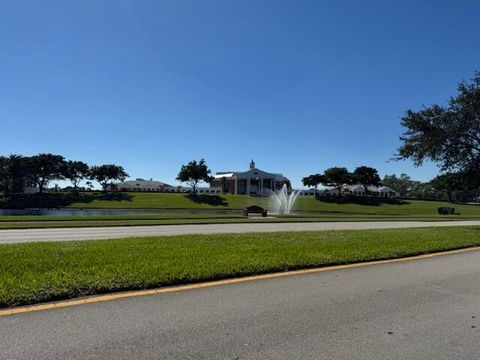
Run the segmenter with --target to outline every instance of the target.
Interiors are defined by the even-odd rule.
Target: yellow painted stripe
[[[140,290],[93,296],[82,298],[41,304],[29,306],[24,306],[0,310],[0,317],[4,316],[34,312],[75,306],[80,305],[144,296],[170,293],[230,284],[266,279],[271,279],[283,277],[331,271],[350,269],[375,265],[395,263],[425,259],[442,256],[468,252],[479,251],[480,247],[467,248],[408,257],[394,259],[373,261],[323,267],[274,273],[241,277],[237,278],[206,282],[194,284],[182,285],[154,289]]]

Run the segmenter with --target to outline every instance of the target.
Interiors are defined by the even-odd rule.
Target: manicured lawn
[[[463,220],[480,219],[480,205],[451,205],[445,202],[409,200],[375,200],[366,204],[361,203],[362,199],[357,199],[358,203],[341,203],[319,200],[312,196],[303,196],[298,198],[293,215],[277,216],[267,219],[244,219],[241,214],[241,209],[252,204],[260,205],[271,210],[268,198],[261,198],[238,195],[200,195],[193,199],[185,194],[151,193],[82,193],[76,196],[69,194],[55,193],[46,195],[50,204],[62,203],[65,207],[92,209],[98,208],[113,209],[129,208],[134,209],[163,209],[172,213],[99,216],[80,215],[76,216],[0,216],[0,229],[28,228],[108,226],[188,224],[209,223],[255,222],[320,221],[389,220]],[[456,209],[456,215],[442,216],[437,214],[437,207],[452,206]],[[172,209],[201,210],[203,214],[174,213]],[[41,199],[37,196],[24,198],[22,201],[38,203]],[[226,214],[218,214],[209,210],[232,210]],[[72,198],[83,200],[80,202],[73,202]]]
[[[269,198],[264,198],[239,195],[205,195],[199,198],[198,202],[193,201],[184,194],[150,193],[127,193],[129,200],[106,200],[96,199],[87,203],[73,203],[68,207],[81,208],[130,208],[139,209],[143,208],[182,209],[242,209],[249,205],[259,205],[270,209]],[[480,216],[480,205],[452,205],[445,202],[412,200],[396,203],[381,202],[373,205],[366,205],[351,203],[342,204],[321,201],[312,196],[300,196],[296,202],[295,211],[311,212],[319,214],[372,215],[380,215],[397,216],[401,215],[416,216],[433,216],[437,214],[437,207],[451,206],[456,208],[456,212],[464,216]]]
[[[72,203],[67,207],[78,208],[103,208],[107,209],[112,208],[153,209],[242,209],[249,205],[258,204],[262,206],[268,206],[268,198],[253,197],[238,195],[199,195],[193,199],[186,194],[168,193],[126,193],[124,199],[116,200],[97,198],[90,202],[85,202]]]
[[[148,288],[270,272],[392,258],[458,248],[480,245],[480,227],[457,227],[453,228],[399,229],[360,231],[344,231],[211,235],[195,235],[72,242],[32,243],[0,246],[0,306],[4,307],[113,291]]]

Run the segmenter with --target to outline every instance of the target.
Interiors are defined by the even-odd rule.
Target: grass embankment
[[[258,205],[269,208],[269,198],[253,197],[242,195],[200,195],[193,199],[187,195],[183,194],[155,193],[124,193],[123,196],[118,196],[113,199],[105,199],[100,196],[87,203],[81,202],[73,202],[67,207],[88,209],[101,208],[108,209],[121,208],[144,209],[242,209],[250,205]],[[323,201],[311,196],[299,196],[295,206],[295,211],[315,213],[319,215],[366,215],[373,216],[377,215],[390,216],[436,216],[438,207],[451,206],[456,208],[456,212],[464,216],[480,216],[480,205],[470,205],[450,204],[446,202],[436,201],[381,199],[369,198],[370,202],[363,203],[361,198],[357,198],[358,203],[350,202],[340,203],[333,201]]]
[[[190,196],[186,194],[168,193],[100,193],[80,193],[76,195],[69,193],[51,193],[41,196],[37,194],[21,196],[1,205],[5,208],[60,208],[93,209],[177,209],[210,210],[233,209],[240,210],[250,205],[259,205],[269,209],[269,199],[264,197],[254,197],[242,195],[204,195]],[[480,216],[480,205],[470,205],[450,204],[446,202],[436,201],[406,200],[396,199],[364,198],[334,199],[318,199],[313,196],[299,196],[295,206],[295,211],[316,213],[320,215],[334,214],[339,215],[372,215],[395,216],[405,215],[410,216],[433,216],[437,214],[437,207],[451,206],[456,208],[456,212],[464,216]]]
[[[114,193],[110,194],[94,193],[86,193],[77,195],[86,202],[71,202],[63,205],[68,207],[92,209],[96,208],[117,209],[125,208],[140,209],[172,209],[203,210],[206,214],[192,214],[178,213],[149,215],[145,214],[133,215],[89,216],[0,216],[0,229],[30,228],[77,227],[189,224],[257,222],[344,221],[395,220],[426,220],[430,221],[445,220],[467,220],[480,219],[480,205],[451,205],[445,202],[409,200],[381,199],[350,199],[357,202],[342,202],[319,200],[312,196],[299,197],[295,207],[295,214],[291,215],[265,219],[260,218],[244,219],[241,215],[241,209],[248,205],[256,204],[268,208],[268,199],[238,195],[200,195],[193,198],[183,194],[147,193]],[[443,206],[454,206],[456,210],[456,215],[442,216],[437,214],[437,208]],[[214,209],[238,209],[230,214],[207,213]],[[64,200],[63,195],[72,197],[72,194],[48,194],[49,201],[57,197]]]
[[[480,227],[456,227],[451,228],[395,229],[387,230],[310,232],[213,235],[194,235],[72,242],[33,243],[9,245],[0,245],[0,306],[5,307],[94,294],[133,289],[140,289],[271,272],[401,257],[451,249],[480,245]]]

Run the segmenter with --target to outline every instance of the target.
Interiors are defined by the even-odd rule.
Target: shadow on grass
[[[114,201],[132,201],[132,195],[120,192],[110,193],[90,192],[92,193],[56,193],[34,194],[15,194],[3,199],[0,203],[0,208],[11,209],[40,208],[58,208],[65,207],[74,203],[90,203],[95,200]]]
[[[331,196],[321,195],[317,196],[317,200],[328,203],[343,204],[354,204],[372,206],[379,206],[383,204],[396,205],[407,205],[410,203],[404,200],[392,198],[363,197],[353,196],[344,196],[340,197],[336,196]]]
[[[190,195],[185,195],[185,197],[194,202],[198,204],[207,204],[213,206],[227,206],[229,205],[225,198],[222,197],[217,195],[210,195],[188,194]]]

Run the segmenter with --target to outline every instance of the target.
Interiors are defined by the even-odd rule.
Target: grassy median
[[[71,242],[34,243],[9,245],[0,245],[0,307],[5,307],[80,296],[124,290],[149,288],[246,275],[366,261],[377,259],[386,259],[480,245],[480,227],[455,227],[451,228],[400,229],[359,231],[338,231],[204,235],[194,235]]]

